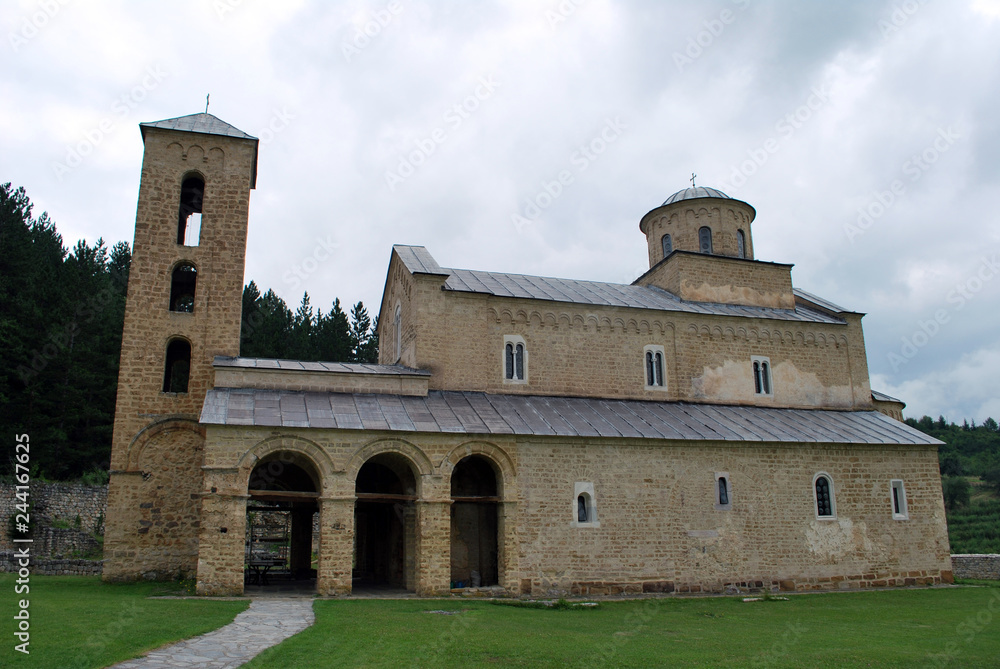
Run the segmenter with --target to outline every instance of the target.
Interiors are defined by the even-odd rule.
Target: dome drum
[[[690,251],[736,258],[753,259],[753,246],[750,226],[756,214],[752,206],[715,189],[702,187],[693,187],[674,193],[660,206],[647,213],[640,222],[640,229],[647,237],[650,267],[661,261],[674,250]]]

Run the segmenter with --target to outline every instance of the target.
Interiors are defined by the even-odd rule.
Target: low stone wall
[[[93,576],[102,574],[103,561],[78,559],[38,559],[31,557],[29,570],[32,575],[62,575]],[[0,572],[17,572],[20,568],[14,551],[0,551]]]
[[[107,504],[107,486],[87,486],[80,484],[65,483],[31,482],[29,494],[33,524],[36,529],[48,527],[57,522],[66,523],[84,533],[95,533],[103,535]],[[15,548],[7,535],[7,524],[10,517],[17,513],[16,506],[18,502],[15,484],[0,484],[0,551]],[[53,553],[75,549],[86,550],[84,546],[65,548],[68,538],[58,536],[54,540]],[[36,545],[36,552],[41,555],[41,547]],[[35,536],[36,542],[42,537]]]
[[[1000,554],[953,554],[951,558],[955,578],[979,579],[988,580],[1000,580]]]

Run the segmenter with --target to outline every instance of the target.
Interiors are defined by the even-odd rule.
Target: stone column
[[[107,515],[105,522],[104,563],[102,577],[104,581],[134,580],[140,577],[137,543],[134,538],[136,531],[140,526],[140,488],[142,480],[140,471],[112,471],[108,490]]]
[[[229,495],[217,493],[205,493],[202,500],[197,573],[197,594],[202,595],[243,595],[245,552],[246,512],[247,495]]]
[[[520,593],[519,551],[517,537],[517,509],[518,503],[514,501],[507,501],[498,504],[498,551],[499,583],[510,594]]]
[[[354,517],[355,499],[353,495],[349,497],[325,497],[320,499],[320,544],[317,580],[317,593],[321,595],[346,595],[351,593],[352,583],[352,566],[354,550]]]
[[[450,536],[451,514],[451,499],[417,500],[417,559],[418,563],[417,586],[417,594],[423,596],[447,594],[450,590],[451,564],[450,555],[451,549]]]

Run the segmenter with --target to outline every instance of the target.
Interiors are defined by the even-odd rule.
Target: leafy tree
[[[949,476],[942,480],[943,495],[946,506],[950,511],[960,507],[968,506],[971,494],[971,487],[965,478],[957,476]]]
[[[954,423],[949,423],[941,416],[936,422],[925,416],[918,421],[907,419],[908,424],[946,443],[938,449],[942,475],[969,475],[982,477],[993,469],[1000,469],[1000,432],[994,429],[995,419],[987,418],[981,425],[975,426],[967,420],[960,426]]]
[[[1000,496],[1000,468],[996,468],[988,471],[982,475],[982,479],[989,487],[993,489],[996,494]]]
[[[940,472],[942,476],[960,476],[962,473],[962,469],[961,462],[957,454],[953,453],[949,453],[941,457],[940,464]]]

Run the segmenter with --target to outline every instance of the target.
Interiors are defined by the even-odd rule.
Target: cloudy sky
[[[0,86],[0,179],[26,188],[39,213],[47,209],[66,240],[132,240],[142,147],[137,124],[203,111],[210,92],[212,114],[261,139],[257,190],[252,192],[246,280],[276,291],[294,308],[307,290],[313,305],[328,310],[335,296],[377,312],[392,243],[425,245],[441,265],[628,283],[648,267],[638,220],[697,174],[697,184],[716,187],[755,206],[754,243],[757,259],[793,263],[795,285],[867,316],[864,323],[873,386],[908,402],[907,415],[943,414],[951,420],[1000,418],[1000,227],[994,207],[1000,197],[1000,0],[853,2],[518,0],[483,2],[383,0],[332,3],[246,0],[147,2],[24,0],[3,3]]]

